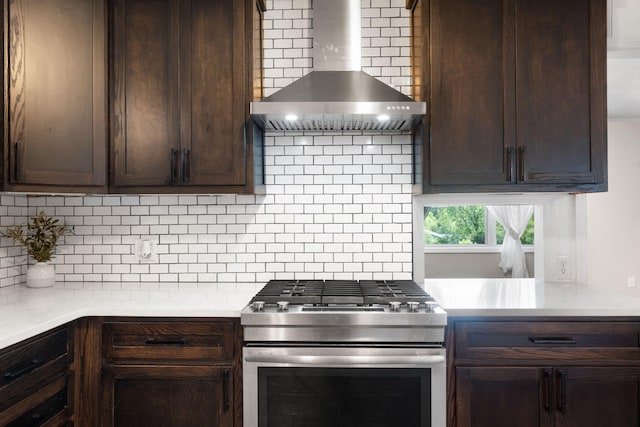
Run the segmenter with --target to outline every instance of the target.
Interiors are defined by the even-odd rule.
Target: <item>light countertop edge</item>
[[[640,299],[609,291],[575,283],[549,283],[537,281],[533,279],[426,279],[424,284],[425,288],[447,312],[448,317],[636,317],[640,319]]]
[[[0,350],[82,317],[181,317],[188,318],[239,317],[241,310],[264,284],[247,283],[156,283],[67,282],[55,284],[53,288],[39,289],[31,289],[21,285],[0,288]]]
[[[227,283],[65,282],[46,289],[29,289],[22,285],[0,288],[0,349],[6,348],[21,341],[83,317],[97,316],[112,317],[239,317],[241,310],[265,283]],[[427,279],[424,285],[447,312],[449,318],[462,317],[634,317],[640,318],[640,299],[578,285],[537,283],[532,279],[485,280],[471,279]]]

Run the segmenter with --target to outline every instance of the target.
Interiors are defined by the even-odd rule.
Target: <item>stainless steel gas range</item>
[[[444,427],[446,416],[446,369],[444,341],[446,314],[433,298],[413,281],[274,280],[267,283],[242,312],[241,319],[244,330],[243,369],[244,427],[278,427],[297,426],[320,427],[358,426],[395,427]]]

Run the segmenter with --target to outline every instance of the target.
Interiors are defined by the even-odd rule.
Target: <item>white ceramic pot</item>
[[[38,288],[51,287],[55,282],[55,270],[54,266],[48,262],[36,262],[36,263],[28,267],[26,283],[27,287]]]

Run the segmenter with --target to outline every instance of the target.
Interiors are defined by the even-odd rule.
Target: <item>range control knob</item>
[[[288,309],[289,302],[287,301],[279,301],[275,304],[277,304],[277,310],[280,311],[287,311]]]
[[[390,311],[395,312],[396,312],[400,311],[401,303],[398,301],[390,301],[389,303]]]
[[[426,307],[426,312],[434,312],[436,307],[439,305],[435,302],[427,302],[425,303]]]
[[[265,302],[263,301],[255,301],[252,303],[252,307],[253,311],[263,311],[264,309]]]
[[[419,303],[417,302],[407,302],[408,310],[410,312],[418,312]]]

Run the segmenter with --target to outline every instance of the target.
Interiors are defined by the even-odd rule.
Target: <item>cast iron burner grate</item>
[[[286,301],[294,305],[300,304],[317,305],[362,305],[387,304],[392,301],[404,303],[411,301],[422,303],[435,301],[432,297],[413,281],[409,280],[325,280],[271,280],[263,288],[251,301],[263,301],[267,304],[274,304],[279,301]]]

